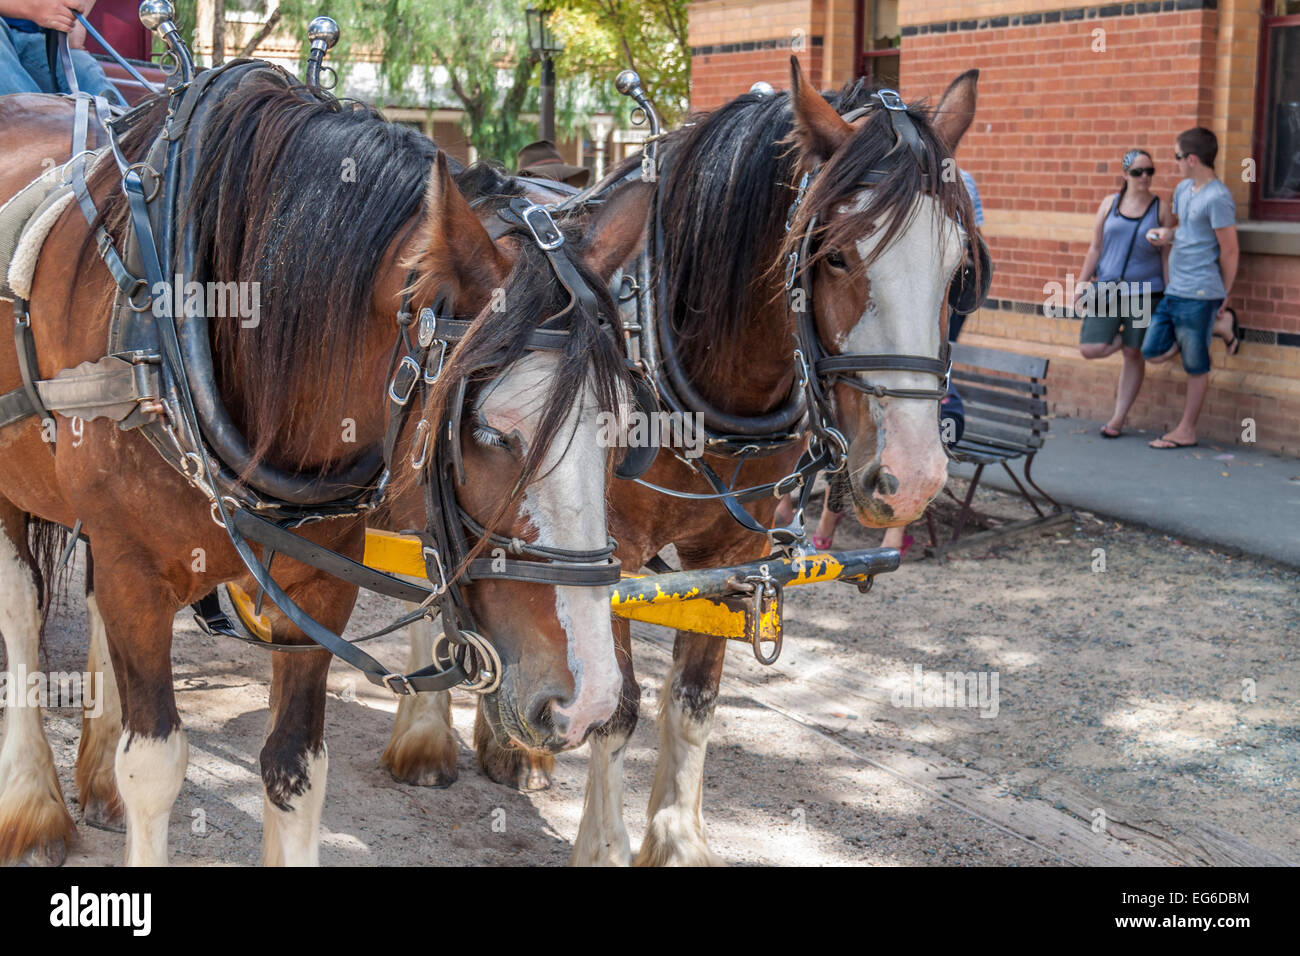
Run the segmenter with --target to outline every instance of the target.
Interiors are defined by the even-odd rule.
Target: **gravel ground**
[[[785,652],[777,666],[763,669],[742,645],[732,647],[706,769],[704,811],[712,847],[732,864],[1036,865],[1091,861],[1043,844],[1033,828],[1001,827],[946,800],[945,782],[968,778],[978,798],[1059,815],[1062,834],[1081,823],[1042,793],[1060,779],[1172,824],[1209,823],[1292,860],[1300,860],[1300,735],[1297,731],[1299,573],[1257,559],[1216,552],[1082,514],[1073,522],[1022,533],[991,547],[955,553],[944,565],[914,555],[865,597],[846,585],[823,585],[788,591]],[[469,744],[473,699],[457,694],[454,711],[461,740],[460,781],[444,791],[395,784],[377,762],[391,728],[393,699],[334,665],[326,726],[331,762],[322,838],[323,864],[563,864],[578,823],[587,762],[585,749],[559,758],[553,789],[525,795],[498,787],[477,772]],[[171,819],[174,863],[251,864],[259,860],[261,797],[256,758],[265,729],[268,664],[262,651],[201,634],[184,614],[177,617],[176,670],[178,704],[189,732],[192,762]],[[628,751],[626,816],[634,848],[640,840],[655,758],[655,705],[666,671],[671,634],[637,624],[636,657],[643,688],[643,718]],[[998,677],[996,717],[981,717],[979,707],[903,706],[917,664],[927,673],[974,672]],[[65,601],[52,618],[48,640],[51,670],[84,666],[84,616],[76,598]],[[69,864],[109,865],[121,862],[122,836],[81,826]],[[53,711],[46,723],[68,796],[80,722],[75,711]],[[985,512],[1006,519],[1023,516],[1022,506],[1005,496],[980,492]],[[394,610],[381,599],[363,599],[353,627],[365,629]],[[836,547],[871,547],[879,535],[844,523]],[[399,639],[378,645],[381,660],[405,660]],[[928,766],[899,774],[899,761],[915,758]],[[951,519],[952,506],[941,506],[941,525]],[[1103,548],[1106,571],[1093,570]],[[77,571],[68,593],[81,593]]]

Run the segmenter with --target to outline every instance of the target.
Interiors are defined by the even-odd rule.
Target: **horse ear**
[[[831,105],[809,84],[804,76],[797,57],[791,55],[791,98],[796,139],[805,156],[812,156],[818,161],[824,161],[830,158],[853,133],[853,127],[842,119]]]
[[[581,252],[585,262],[597,276],[606,281],[639,250],[642,245],[650,202],[654,194],[654,186],[639,179],[631,184],[615,191],[613,195],[599,207],[588,225]]]
[[[945,91],[936,107],[930,122],[936,133],[951,151],[955,151],[960,141],[973,122],[976,109],[979,69],[971,69],[956,78]]]
[[[424,199],[425,214],[415,252],[407,265],[419,274],[421,286],[432,289],[449,286],[459,307],[472,307],[486,303],[493,289],[499,287],[509,273],[511,264],[495,244],[457,187],[450,173],[445,154],[439,150],[429,178]]]

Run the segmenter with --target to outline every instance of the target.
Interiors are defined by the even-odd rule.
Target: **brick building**
[[[1086,362],[1078,354],[1079,321],[1046,316],[1044,287],[1080,270],[1100,200],[1120,185],[1119,157],[1132,146],[1148,149],[1158,169],[1153,187],[1167,203],[1175,186],[1172,142],[1178,131],[1201,124],[1215,131],[1221,144],[1216,169],[1236,198],[1242,258],[1232,297],[1246,331],[1240,355],[1228,358],[1216,343],[1210,391],[1199,427],[1204,438],[1239,441],[1244,417],[1256,420],[1259,445],[1300,455],[1300,2],[1296,0],[1183,0],[1079,6],[1058,0],[701,0],[690,5],[694,108],[713,108],[762,79],[782,88],[788,84],[788,57],[793,49],[813,83],[826,89],[862,74],[900,89],[906,99],[936,99],[953,77],[972,66],[981,69],[978,114],[957,158],[978,182],[985,210],[984,232],[997,266],[989,303],[964,326],[963,341],[1050,357],[1049,394],[1057,414],[1106,420],[1112,406],[1120,358]],[[1132,426],[1167,429],[1181,416],[1185,377],[1178,363],[1150,368],[1130,421]]]

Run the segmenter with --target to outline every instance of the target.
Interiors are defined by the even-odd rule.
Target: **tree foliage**
[[[306,28],[310,19],[325,12],[340,24],[341,38],[327,60],[339,73],[341,90],[362,61],[375,62],[380,83],[376,104],[461,109],[465,134],[480,155],[509,163],[518,149],[537,137],[538,55],[529,48],[524,10],[528,0],[329,0],[279,0],[277,34],[296,37],[301,46],[300,69],[307,52]],[[686,33],[687,0],[533,0],[535,5],[552,10],[551,25],[566,47],[557,57],[557,125],[561,134],[582,135],[593,112],[606,111],[625,118],[631,106],[613,90],[613,76],[626,66],[639,70],[648,96],[670,124],[683,114],[688,100],[689,56]],[[197,21],[197,0],[177,0],[177,22],[191,36]],[[224,0],[226,10],[266,8],[256,0]],[[238,55],[234,31],[227,28],[226,58]]]

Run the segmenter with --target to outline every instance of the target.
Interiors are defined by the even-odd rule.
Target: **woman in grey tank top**
[[[1146,329],[1166,284],[1168,249],[1157,248],[1143,238],[1151,229],[1172,224],[1172,212],[1150,188],[1155,175],[1154,162],[1147,151],[1134,149],[1123,155],[1123,183],[1118,193],[1108,195],[1097,209],[1092,240],[1078,278],[1075,315],[1084,315],[1080,339],[1080,354],[1086,359],[1099,359],[1121,351],[1122,363],[1113,414],[1099,432],[1105,438],[1118,438],[1143,381],[1145,368],[1141,350]]]

